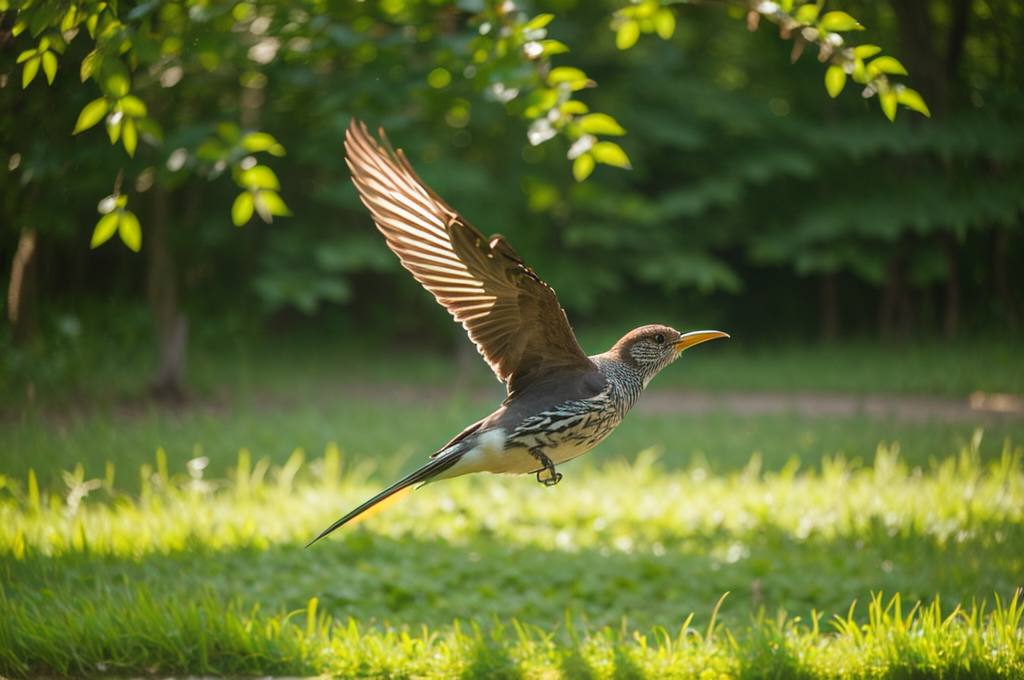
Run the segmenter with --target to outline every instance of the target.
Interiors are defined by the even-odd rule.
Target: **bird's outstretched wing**
[[[495,235],[488,240],[419,179],[401,150],[393,150],[383,132],[379,143],[368,133],[365,124],[353,121],[346,135],[347,162],[363,203],[369,208],[376,224],[403,265],[463,326],[499,379],[506,382],[510,393],[524,388],[538,377],[561,373],[584,373],[596,368],[580,347],[553,290],[527,267],[503,237]]]

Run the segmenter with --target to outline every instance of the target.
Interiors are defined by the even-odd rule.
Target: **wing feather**
[[[394,151],[381,130],[379,143],[360,122],[353,121],[346,135],[347,162],[360,195],[389,246],[404,266],[463,326],[499,379],[507,383],[510,393],[526,387],[537,379],[562,371],[581,374],[595,368],[578,344],[553,290],[525,265],[508,243],[499,235],[487,239],[422,182],[400,150]]]

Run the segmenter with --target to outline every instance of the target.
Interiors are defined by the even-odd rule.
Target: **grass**
[[[1024,394],[1024,360],[1014,338],[973,339],[952,343],[913,341],[885,344],[853,339],[830,344],[768,343],[738,336],[694,348],[653,383],[653,390],[673,387],[705,390],[822,391],[923,394],[965,398],[974,391]],[[462,385],[494,386],[493,377],[457,328],[450,329],[467,356],[428,340],[405,344],[388,337],[355,335],[352,324],[294,330],[268,337],[263,331],[243,332],[239,326],[211,323],[212,328],[197,327],[190,342],[188,358],[188,383],[201,396],[229,394],[242,402],[254,395],[301,394],[311,383],[346,382],[452,384],[454,376]],[[155,369],[156,358],[145,311],[137,310],[141,318],[127,330],[105,334],[100,329],[119,325],[112,319],[72,342],[66,338],[37,357],[30,352],[11,350],[0,361],[0,407],[18,412],[26,405],[27,382],[32,382],[35,402],[44,406],[90,403],[108,406],[139,397]],[[622,327],[604,330],[582,329],[579,334],[582,347],[589,353],[603,352],[619,338]]]
[[[836,677],[1016,677],[1024,668],[1019,606],[1013,593],[1024,577],[1024,450],[1006,445],[997,460],[982,462],[980,434],[958,455],[921,468],[905,465],[894,448],[880,448],[871,467],[831,457],[816,470],[765,471],[756,457],[742,470],[720,475],[700,466],[675,471],[661,466],[654,451],[643,452],[634,463],[612,462],[581,470],[553,490],[516,478],[461,479],[425,487],[391,510],[310,550],[300,547],[322,527],[377,488],[368,468],[329,448],[324,458],[306,464],[298,452],[282,467],[241,454],[229,479],[207,479],[197,465],[175,473],[162,456],[143,469],[144,485],[138,497],[122,494],[107,480],[90,481],[81,471],[68,473],[64,494],[6,477],[0,511],[0,675],[123,673],[310,674],[451,677]],[[998,595],[1005,598],[986,610],[972,604]],[[921,600],[924,604],[908,614],[901,606]]]
[[[302,546],[325,526],[436,449],[468,423],[492,410],[503,394],[476,359],[455,380],[461,387],[423,399],[404,393],[405,386],[451,385],[457,362],[435,354],[401,353],[382,365],[377,347],[328,352],[317,342],[294,338],[279,345],[224,347],[199,342],[189,357],[196,402],[181,410],[164,410],[137,398],[148,367],[140,355],[111,353],[74,386],[39,384],[35,404],[5,394],[0,443],[0,677],[162,675],[335,675],[345,677],[659,678],[1017,678],[1024,672],[1020,585],[1024,584],[1024,452],[1024,420],[960,423],[770,415],[633,413],[607,442],[565,469],[565,481],[549,490],[526,478],[477,477],[429,485],[401,504],[306,551]],[[973,391],[1021,392],[1023,368],[1003,344],[754,348],[736,345],[696,349],[653,383],[658,388],[886,391],[963,396]],[[585,348],[607,344],[599,334],[583,335]]]
[[[118,485],[125,490],[139,492],[138,478],[123,471],[137,469],[139,459],[151,459],[157,447],[163,447],[172,468],[183,469],[188,460],[204,455],[210,459],[209,475],[224,475],[244,446],[257,458],[266,457],[282,466],[295,448],[320,452],[333,441],[353,459],[371,461],[381,479],[408,472],[468,424],[490,412],[502,399],[498,385],[493,393],[462,392],[451,396],[420,401],[381,389],[373,399],[337,389],[313,386],[301,395],[287,394],[257,403],[231,403],[221,406],[200,406],[180,413],[151,407],[126,412],[103,410],[79,416],[34,415],[22,422],[0,423],[0,438],[4,447],[2,473],[22,478],[34,467],[42,486],[62,485],[62,471],[81,463],[89,476],[103,476],[108,460],[119,472]],[[666,449],[661,463],[670,470],[684,469],[703,458],[714,473],[742,469],[754,451],[760,451],[765,469],[779,470],[795,455],[807,466],[817,466],[823,456],[871,457],[878,443],[900,441],[902,458],[912,465],[927,465],[930,459],[953,455],[970,440],[977,423],[901,422],[874,419],[866,416],[806,418],[793,414],[743,416],[725,412],[705,414],[646,414],[639,410],[631,414],[606,443],[566,468],[569,476],[595,464],[634,457],[636,452],[656,444]],[[1024,441],[1024,419],[988,424],[980,453],[984,461],[999,457],[1003,440]]]

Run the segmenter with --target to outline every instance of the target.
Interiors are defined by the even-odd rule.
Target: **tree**
[[[587,4],[553,13],[525,13],[509,3],[481,4],[469,13],[453,3],[191,2],[96,3],[0,2],[9,47],[2,52],[7,92],[22,83],[24,95],[4,98],[5,147],[21,149],[1,192],[15,229],[41,230],[44,251],[60,239],[73,239],[85,206],[108,193],[90,240],[96,246],[117,234],[128,247],[147,247],[149,301],[159,326],[166,369],[156,388],[180,395],[184,335],[178,288],[195,288],[207,272],[244,303],[250,285],[268,312],[290,305],[312,314],[321,301],[346,301],[359,277],[394,267],[382,246],[361,226],[349,228],[337,213],[359,212],[340,157],[340,132],[354,113],[383,122],[422,163],[425,177],[472,218],[534,244],[559,244],[575,253],[555,269],[564,303],[581,311],[593,305],[596,293],[641,287],[740,290],[735,251],[747,247],[755,258],[797,263],[821,248],[804,234],[802,218],[830,201],[777,202],[774,184],[809,185],[820,195],[819,172],[837,150],[846,149],[835,171],[849,170],[857,135],[795,128],[775,111],[751,111],[749,95],[728,80],[743,70],[769,77],[777,91],[813,91],[804,99],[821,108],[823,71],[827,91],[851,108],[850,81],[862,83],[891,119],[897,102],[927,112],[919,96],[896,82],[900,61],[844,42],[861,26],[849,13],[822,10],[822,3],[735,3],[733,15],[755,29],[762,18],[777,24],[797,55],[810,44],[827,66],[797,64],[798,71],[780,78],[764,60],[781,45],[777,38],[741,36],[725,12],[667,6],[650,1],[609,7]],[[752,47],[741,66],[733,54],[682,55],[693,44],[690,22]],[[716,158],[700,155],[701,170],[666,163],[657,152],[666,145],[684,152],[715,148]],[[285,230],[252,223],[236,235],[226,225],[281,216],[298,204],[303,208]],[[634,167],[633,173],[592,173],[599,164]],[[530,212],[524,217],[510,186],[521,186]],[[768,230],[748,228],[770,205]],[[117,253],[96,252],[108,262],[126,263]],[[668,182],[666,172],[686,175],[687,183]],[[871,251],[853,232],[854,250]],[[864,257],[838,261],[840,271]],[[585,287],[575,268],[589,271]],[[869,6],[851,12],[870,17]]]

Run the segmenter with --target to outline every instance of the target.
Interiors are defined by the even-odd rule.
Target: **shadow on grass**
[[[505,645],[495,643],[484,638],[477,643],[472,651],[471,660],[460,676],[464,680],[492,679],[497,680],[522,680],[525,676],[522,670]]]
[[[607,544],[565,552],[478,536],[459,544],[410,537],[395,539],[360,530],[305,550],[294,544],[220,551],[203,548],[131,558],[70,556],[54,559],[39,555],[0,563],[5,596],[14,602],[28,598],[61,606],[70,602],[94,601],[98,607],[108,593],[144,584],[159,598],[213,597],[272,612],[302,610],[313,596],[318,598],[320,611],[338,620],[351,618],[369,625],[441,625],[456,619],[482,621],[514,618],[547,627],[560,625],[568,611],[598,626],[620,626],[624,616],[631,628],[677,628],[691,612],[707,617],[722,592],[731,592],[720,613],[723,621],[744,624],[761,608],[807,617],[813,608],[826,615],[844,614],[853,600],[867,601],[871,592],[902,593],[905,600],[930,599],[939,593],[945,603],[953,603],[1013,591],[1024,572],[1024,554],[1012,546],[1024,545],[1024,529],[1019,525],[987,525],[977,521],[970,532],[941,544],[932,536],[913,533],[893,536],[880,520],[856,535],[827,538],[813,534],[802,541],[775,529],[744,535],[666,536],[658,553],[617,551],[610,536]]]

